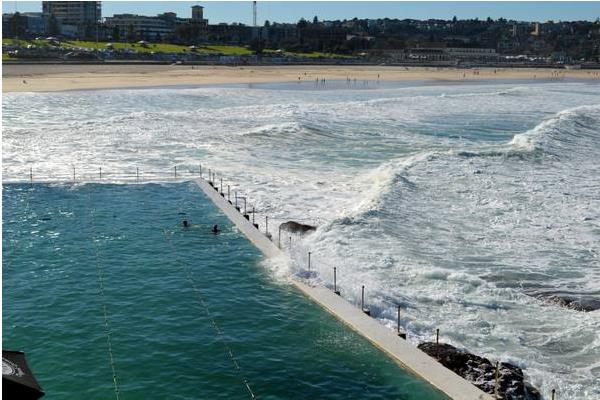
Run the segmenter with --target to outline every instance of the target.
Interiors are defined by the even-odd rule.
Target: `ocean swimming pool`
[[[207,199],[194,183],[134,185],[96,184],[73,185],[3,184],[3,347],[23,350],[49,399],[102,399],[116,397],[104,319],[104,306],[120,399],[167,398],[250,398],[244,379],[258,399],[353,398],[441,399],[445,398],[427,384],[399,368],[367,342],[262,268],[260,254]],[[218,236],[209,232],[213,223],[223,228]],[[186,218],[193,226],[185,230],[180,224]],[[230,350],[240,368],[234,367]]]
[[[402,326],[412,344],[434,339],[437,327],[441,330],[440,340],[489,358],[519,365],[530,382],[549,398],[553,388],[561,399],[582,400],[600,397],[599,339],[600,311],[580,312],[551,301],[554,293],[597,303],[600,298],[600,226],[599,83],[556,80],[551,82],[501,81],[465,85],[438,81],[422,85],[339,90],[329,81],[325,87],[297,89],[298,84],[255,85],[251,87],[186,87],[34,93],[6,93],[3,99],[3,182],[28,180],[31,167],[34,180],[70,180],[75,166],[78,179],[97,179],[99,167],[112,180],[115,174],[129,174],[129,182],[134,181],[137,167],[146,179],[146,171],[198,171],[198,164],[217,169],[231,187],[250,199],[260,222],[267,216],[272,226],[290,219],[318,226],[316,233],[294,243],[291,263],[270,266],[276,282],[304,268],[309,250],[318,279],[331,283],[333,267],[338,267],[338,280],[344,299],[357,303],[362,285],[366,285],[373,318],[393,329],[396,323],[396,303],[404,306]]]

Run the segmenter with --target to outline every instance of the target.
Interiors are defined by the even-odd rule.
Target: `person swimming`
[[[215,234],[219,233],[220,231],[219,227],[217,227],[219,226],[215,224],[212,229],[212,232]]]
[[[188,228],[189,226],[189,225],[188,221],[184,219],[182,222],[184,228]]]

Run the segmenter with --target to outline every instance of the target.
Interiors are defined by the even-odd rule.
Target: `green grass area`
[[[120,42],[110,42],[114,50],[129,50],[141,53],[164,53],[187,54],[191,53],[195,54],[206,55],[210,54],[215,55],[238,56],[253,54],[253,51],[244,46],[224,45],[213,45],[199,46],[193,51],[189,46],[164,43],[151,43],[144,45],[136,43]],[[66,40],[58,42],[60,47],[67,49],[73,49],[82,48],[96,50],[108,49],[107,42],[83,41],[79,40]],[[265,49],[263,53],[271,55],[277,54],[283,56],[289,56],[304,57],[313,59],[322,58],[349,58],[352,56],[330,53],[317,52],[303,53],[285,52],[279,53],[273,49]],[[55,44],[45,39],[36,40],[8,39],[2,39],[3,45],[22,45],[20,46],[34,45],[37,47],[46,47]]]
[[[250,55],[254,52],[245,47],[240,46],[226,45],[211,45],[209,46],[201,46],[198,50],[198,52],[202,52],[210,54],[238,55]]]
[[[3,38],[2,40],[2,44],[5,45],[13,45],[22,44],[28,42],[28,41],[12,39],[8,38]]]
[[[114,50],[127,50],[127,49],[141,53],[148,53],[152,52],[159,53],[169,53],[184,54],[193,52],[189,46],[164,43],[151,43],[144,45],[136,43],[120,42],[110,42]],[[194,53],[200,54],[246,55],[254,54],[247,47],[227,45],[211,45],[209,46],[198,46]],[[81,48],[96,50],[107,49],[108,42],[82,41],[80,40],[65,40],[59,42],[60,47],[72,49]],[[22,45],[20,46],[34,45],[38,47],[45,47],[51,45],[50,41],[43,39],[39,40],[3,39],[3,45]]]
[[[184,53],[190,50],[188,47],[174,44],[165,44],[161,43],[157,44],[150,44],[144,45],[136,43],[120,42],[109,42],[112,44],[112,48],[116,50],[130,50],[142,53],[148,53],[152,52],[159,53]],[[73,40],[71,41],[60,42],[64,47],[77,48],[100,49],[108,49],[107,42],[97,42]]]
[[[3,38],[2,40],[2,44],[12,46],[17,45],[21,46],[34,45],[38,47],[42,47],[51,46],[51,45],[50,41],[44,39],[38,40],[11,39]]]

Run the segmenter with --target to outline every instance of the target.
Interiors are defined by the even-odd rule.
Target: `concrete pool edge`
[[[494,398],[445,367],[429,356],[408,342],[398,337],[393,331],[381,324],[375,319],[368,316],[353,305],[324,286],[311,286],[296,278],[290,277],[289,282],[306,296],[364,337],[399,364],[400,366],[416,375],[452,399],[457,400],[490,400]],[[210,184],[205,180],[201,178],[194,181],[203,191],[206,195],[264,255],[270,258],[275,257],[288,257],[280,249],[247,219],[222,195]]]

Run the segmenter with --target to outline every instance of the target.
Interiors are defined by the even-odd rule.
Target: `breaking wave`
[[[523,367],[530,380],[547,394],[555,386],[564,399],[586,399],[600,396],[597,380],[600,345],[597,340],[598,312],[581,313],[529,295],[532,287],[537,292],[597,293],[600,280],[600,183],[600,93],[591,84],[561,83],[533,85],[510,84],[436,85],[378,90],[257,90],[237,88],[167,89],[140,90],[5,94],[3,98],[3,178],[28,179],[30,166],[36,176],[56,174],[70,176],[73,167],[107,171],[171,171],[174,165],[196,171],[199,163],[214,169],[258,210],[257,221],[267,214],[273,225],[291,219],[319,226],[315,233],[293,242],[293,265],[274,263],[269,267],[277,278],[304,267],[307,252],[312,250],[314,267],[322,282],[329,283],[336,265],[342,295],[353,302],[360,298],[360,285],[365,285],[374,316],[393,327],[396,303],[404,306],[403,326],[412,341],[430,340],[437,327],[441,329],[443,340],[488,357],[512,362]]]

